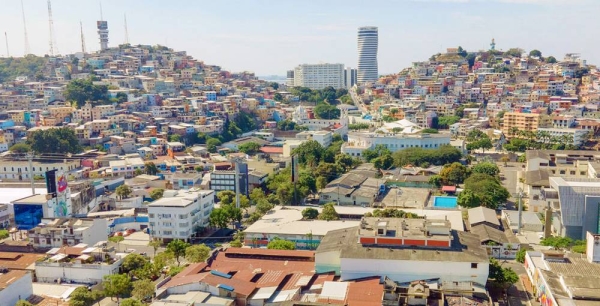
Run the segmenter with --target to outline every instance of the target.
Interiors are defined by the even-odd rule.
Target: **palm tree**
[[[515,135],[519,134],[519,129],[516,127],[511,127],[509,130],[509,134],[512,136],[517,136]]]
[[[307,232],[306,236],[309,241],[309,245],[308,246],[311,251],[312,249],[312,240],[313,236],[312,231],[308,233]]]

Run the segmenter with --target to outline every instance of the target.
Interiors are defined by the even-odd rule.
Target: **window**
[[[149,218],[153,218],[156,216],[152,213],[150,213],[149,216]]]
[[[478,264],[476,263],[471,263],[471,268],[473,269],[477,269],[478,268]]]

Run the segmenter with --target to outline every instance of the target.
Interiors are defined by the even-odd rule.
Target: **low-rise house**
[[[348,173],[331,182],[324,188],[320,191],[320,203],[336,202],[339,205],[359,205],[368,206],[372,205],[376,198],[381,193],[384,180],[380,179],[367,177],[363,175],[355,173]]]
[[[65,245],[76,245],[81,244],[94,245],[99,242],[106,240],[108,227],[108,221],[102,218],[92,219],[82,219],[74,218],[72,219],[64,219],[44,220],[36,227],[28,231],[28,238],[32,241],[35,248],[52,248],[61,247]]]

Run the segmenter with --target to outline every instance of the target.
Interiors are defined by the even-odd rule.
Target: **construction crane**
[[[7,57],[10,57],[9,46],[8,41],[7,34],[5,31],[4,35],[5,33],[5,39],[6,47]]]
[[[25,17],[23,4],[23,0],[21,0],[22,14],[23,23],[24,29],[24,55],[26,55],[30,54],[30,47],[29,43]]]
[[[124,21],[125,37],[125,44],[129,44],[129,38],[127,24],[126,14],[124,14]]]
[[[58,48],[54,34],[53,19],[52,15],[51,0],[48,0],[47,3],[48,7],[49,27],[49,50],[50,56],[54,56],[54,51],[56,50],[57,55],[59,53]]]
[[[85,41],[85,40],[82,27],[82,23],[80,20],[80,26],[81,38],[81,42],[82,52],[84,53],[86,52]]]

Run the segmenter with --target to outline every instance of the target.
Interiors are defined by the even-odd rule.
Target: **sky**
[[[597,34],[600,24],[600,0],[397,0],[375,1],[353,0],[229,0],[102,0],[103,19],[109,24],[109,47],[125,43],[124,17],[126,13],[130,44],[159,44],[186,51],[195,58],[230,71],[252,71],[259,75],[282,75],[297,65],[305,63],[342,63],[349,67],[357,67],[357,28],[361,26],[379,26],[379,45],[378,58],[380,74],[394,73],[410,66],[411,62],[427,60],[430,56],[451,47],[461,46],[468,51],[487,50],[493,37],[497,49],[504,50],[517,46],[528,51],[538,48],[544,56],[552,55],[560,59],[567,53],[578,53],[591,64],[600,64],[600,38]],[[63,54],[81,51],[80,26],[82,22],[87,52],[100,49],[95,21],[100,19],[100,2],[96,0],[52,0],[52,9],[57,49]],[[41,55],[49,53],[49,28],[47,0],[23,0],[31,53]],[[0,32],[7,32],[10,55],[21,56],[24,52],[24,34],[20,0],[0,0]],[[0,47],[0,56],[7,55],[3,38]]]

